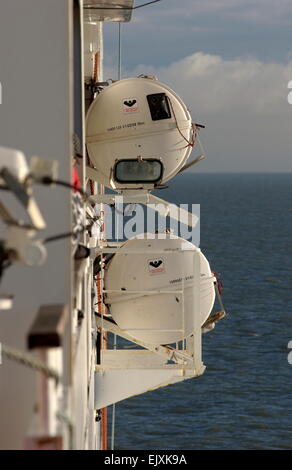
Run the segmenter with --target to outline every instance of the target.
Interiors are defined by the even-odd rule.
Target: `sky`
[[[207,158],[196,166],[196,171],[213,172],[292,172],[292,105],[288,103],[288,84],[292,79],[292,0],[162,0],[157,3],[134,11],[131,22],[122,24],[122,78],[137,76],[142,73],[155,75],[161,81],[167,84],[184,100],[192,115],[193,121],[205,124],[207,129],[200,131],[200,138]],[[118,23],[104,23],[105,65],[104,78],[117,78],[118,48]],[[135,5],[145,3],[140,0]]]

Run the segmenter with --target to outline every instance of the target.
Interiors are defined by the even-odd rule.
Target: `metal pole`
[[[194,360],[194,364],[197,375],[201,370],[203,365],[202,360],[202,343],[201,341],[202,337],[201,328],[200,305],[200,257],[199,253],[194,251],[193,254],[193,312],[194,316],[193,320],[194,324],[194,333],[193,338],[194,344],[193,348]]]
[[[118,37],[118,80],[122,79],[121,78],[122,58],[122,40],[121,36],[122,28],[121,22],[119,22]]]

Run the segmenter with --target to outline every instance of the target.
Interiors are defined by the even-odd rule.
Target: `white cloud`
[[[252,58],[229,60],[225,60],[219,56],[215,56],[199,52],[173,63],[166,67],[152,67],[140,65],[132,71],[132,75],[138,75],[142,73],[150,73],[158,76],[160,80],[166,82],[180,93],[191,106],[203,113],[215,114],[233,111],[242,112],[249,114],[282,115],[287,103],[287,85],[292,76],[292,61],[287,64],[265,63]]]

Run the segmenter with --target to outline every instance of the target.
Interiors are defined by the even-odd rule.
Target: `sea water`
[[[288,344],[292,337],[292,174],[209,174],[190,173],[176,177],[168,188],[156,194],[174,203],[201,204],[201,249],[207,257],[213,270],[219,272],[224,284],[223,299],[228,316],[217,324],[214,330],[203,336],[203,359],[207,368],[203,376],[132,398],[116,404],[115,449],[292,449],[292,366],[288,361]]]

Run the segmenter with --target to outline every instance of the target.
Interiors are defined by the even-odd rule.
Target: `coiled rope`
[[[42,361],[33,357],[33,356],[29,354],[14,348],[8,346],[1,343],[1,349],[2,355],[8,359],[12,360],[32,369],[44,373],[48,377],[54,379],[57,385],[61,381],[61,377],[56,370],[48,366]]]

